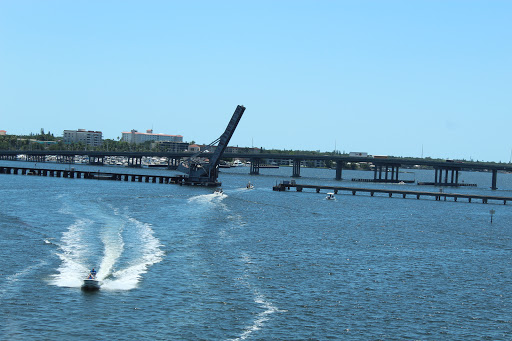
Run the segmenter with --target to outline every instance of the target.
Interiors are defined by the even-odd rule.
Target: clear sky
[[[118,1],[0,0],[0,128],[11,134],[26,134],[44,129],[60,136],[65,129],[101,130],[105,138],[118,139],[122,131],[154,129],[154,133],[181,134],[187,142],[209,143],[221,135],[237,104],[244,104],[247,109],[231,141],[231,145],[286,149],[359,151],[377,155],[412,156],[422,156],[510,162],[512,146],[512,1],[503,0],[305,1],[156,1]]]

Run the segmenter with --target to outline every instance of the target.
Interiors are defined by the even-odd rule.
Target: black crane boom
[[[218,145],[209,159],[208,163],[202,161],[200,156],[202,152],[195,154],[179,165],[178,170],[187,174],[189,176],[184,178],[184,184],[212,186],[217,186],[221,184],[217,181],[218,173],[218,168],[220,160],[243,114],[245,110],[244,105],[238,105],[229,122],[224,132],[220,137],[210,144],[212,147],[218,140]]]

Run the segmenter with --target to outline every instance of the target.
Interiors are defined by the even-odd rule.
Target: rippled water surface
[[[493,203],[487,204],[378,196],[338,194],[336,201],[325,201],[325,192],[272,192],[272,185],[290,178],[291,168],[261,170],[262,175],[250,176],[246,167],[221,172],[225,196],[213,195],[213,189],[160,184],[70,179],[0,174],[0,252],[2,263],[0,278],[0,309],[2,338],[11,340],[42,339],[81,340],[85,338],[128,340],[295,340],[299,339],[388,340],[512,340],[512,204]],[[491,174],[462,172],[460,178],[479,187],[450,189],[445,191],[512,196],[512,174],[498,174],[498,191],[490,191]],[[334,170],[302,169],[301,183],[420,190],[439,190],[415,185],[383,185],[334,181]],[[93,266],[103,283],[101,291],[92,293],[80,291],[82,280]],[[421,181],[433,181],[433,172],[420,170],[399,175]],[[373,173],[344,170],[343,178],[371,178]],[[256,186],[252,191],[244,188],[249,180]],[[489,209],[496,211],[491,225]],[[168,172],[152,170],[138,170],[142,172]]]

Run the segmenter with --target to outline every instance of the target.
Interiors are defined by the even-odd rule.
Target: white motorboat
[[[97,280],[96,276],[96,272],[93,268],[85,280],[84,278],[84,282],[81,287],[82,290],[91,291],[99,290],[101,285],[99,281]]]
[[[246,186],[247,189],[254,189],[254,187],[249,181],[248,184]]]
[[[335,195],[334,197],[334,193],[327,193],[326,200],[336,200]]]
[[[214,191],[214,195],[222,195],[224,194],[222,189],[220,188],[219,188]]]

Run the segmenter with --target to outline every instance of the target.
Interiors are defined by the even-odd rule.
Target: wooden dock
[[[66,170],[24,167],[16,167],[0,166],[0,174],[26,175],[31,176],[42,176],[83,179],[104,180],[123,181],[140,182],[166,184],[185,184],[183,175],[175,176],[170,176],[150,174],[140,174],[118,173],[95,171],[79,171],[72,169]]]
[[[287,183],[285,182],[273,187],[273,191],[285,191],[295,187],[297,192],[301,192],[305,189],[313,189],[318,193],[322,190],[327,190],[335,193],[342,192],[348,192],[355,196],[357,192],[368,193],[373,197],[375,193],[388,195],[389,197],[393,197],[393,195],[400,196],[405,199],[407,196],[412,197],[416,197],[416,199],[420,199],[420,197],[432,197],[437,201],[443,200],[446,201],[448,197],[454,200],[452,201],[457,201],[459,199],[467,199],[469,203],[475,200],[481,200],[482,203],[486,203],[490,200],[502,202],[505,204],[509,201],[512,201],[512,197],[493,196],[487,195],[463,194],[439,192],[405,190],[389,189],[378,189],[364,188],[350,187],[330,186],[310,185],[291,183]]]

